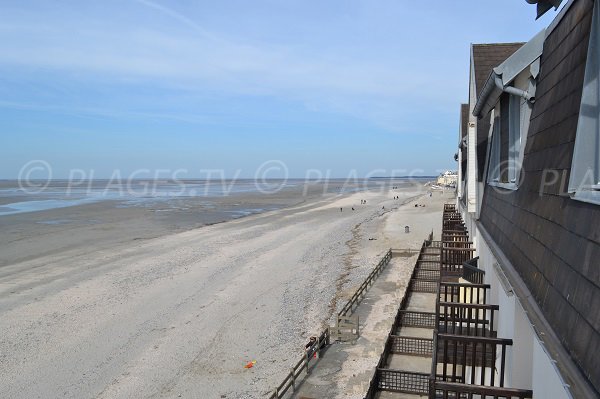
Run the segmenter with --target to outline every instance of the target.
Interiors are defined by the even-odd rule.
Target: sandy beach
[[[198,228],[184,219],[180,232],[157,232],[137,222],[135,211],[113,215],[114,221],[74,229],[59,229],[31,238],[23,227],[13,226],[20,238],[6,247],[0,274],[0,388],[5,398],[128,398],[133,397],[260,398],[278,384],[310,335],[318,332],[389,248],[418,247],[429,231],[438,228],[440,211],[447,196],[436,192],[430,198],[419,184],[395,190],[316,196],[284,208]],[[19,249],[37,245],[28,256],[19,256]],[[106,237],[110,229],[123,229],[128,239],[123,241],[123,232]],[[253,369],[244,369],[245,363],[256,360]],[[411,234],[404,234],[404,225],[411,226]]]

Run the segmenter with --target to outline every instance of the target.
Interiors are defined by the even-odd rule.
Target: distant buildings
[[[570,0],[547,28],[525,43],[475,44],[471,46],[469,102],[461,105],[458,145],[458,166],[457,205],[479,258],[477,267],[485,272],[483,282],[491,285],[491,302],[499,304],[498,336],[514,340],[508,360],[506,386],[533,390],[533,398],[591,398],[600,396],[600,19],[600,0]],[[539,1],[538,12],[545,12],[553,2]]]
[[[454,171],[444,171],[437,179],[437,185],[445,186],[450,187],[455,187],[457,183],[458,179],[458,172]]]

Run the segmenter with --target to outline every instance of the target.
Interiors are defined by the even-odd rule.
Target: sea
[[[34,181],[0,180],[0,216],[28,213],[84,205],[104,201],[110,201],[117,207],[151,207],[160,204],[162,210],[178,209],[183,201],[194,201],[202,204],[209,208],[218,208],[219,204],[226,202],[234,205],[231,211],[234,218],[274,209],[289,203],[283,199],[323,195],[341,195],[359,191],[380,190],[409,185],[415,181],[425,181],[429,178],[379,178],[375,179],[329,179],[325,180],[281,179],[258,180],[252,179],[222,180],[132,180],[124,182],[98,179],[86,181],[71,182],[67,180]],[[249,198],[255,198],[268,205],[264,207],[248,207],[245,200],[236,210],[235,205],[235,198]]]

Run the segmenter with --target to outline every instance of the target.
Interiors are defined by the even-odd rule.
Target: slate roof
[[[501,64],[525,43],[520,42],[518,43],[501,43],[479,44],[472,44],[472,51],[473,61],[475,76],[475,80],[477,95],[479,98],[479,93],[485,83],[493,68]]]

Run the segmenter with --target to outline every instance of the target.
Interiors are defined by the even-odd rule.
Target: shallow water
[[[223,180],[214,181],[200,180],[172,181],[138,181],[118,182],[103,180],[71,183],[63,180],[55,180],[47,183],[45,188],[38,191],[37,187],[21,187],[18,181],[0,181],[0,216],[42,211],[88,204],[103,201],[114,201],[117,208],[130,207],[155,208],[160,212],[176,211],[187,208],[181,201],[194,200],[196,205],[201,204],[206,210],[220,208],[222,198],[229,197],[240,198],[245,194],[259,194],[267,198],[276,194],[303,195],[317,185],[323,194],[339,193],[344,194],[367,190],[379,189],[383,187],[403,186],[410,183],[408,180],[387,180],[373,179],[355,180],[333,179],[321,182],[299,180],[270,180],[266,181],[244,180],[231,181]],[[240,205],[225,211],[235,218],[275,209],[271,206],[262,208]]]

